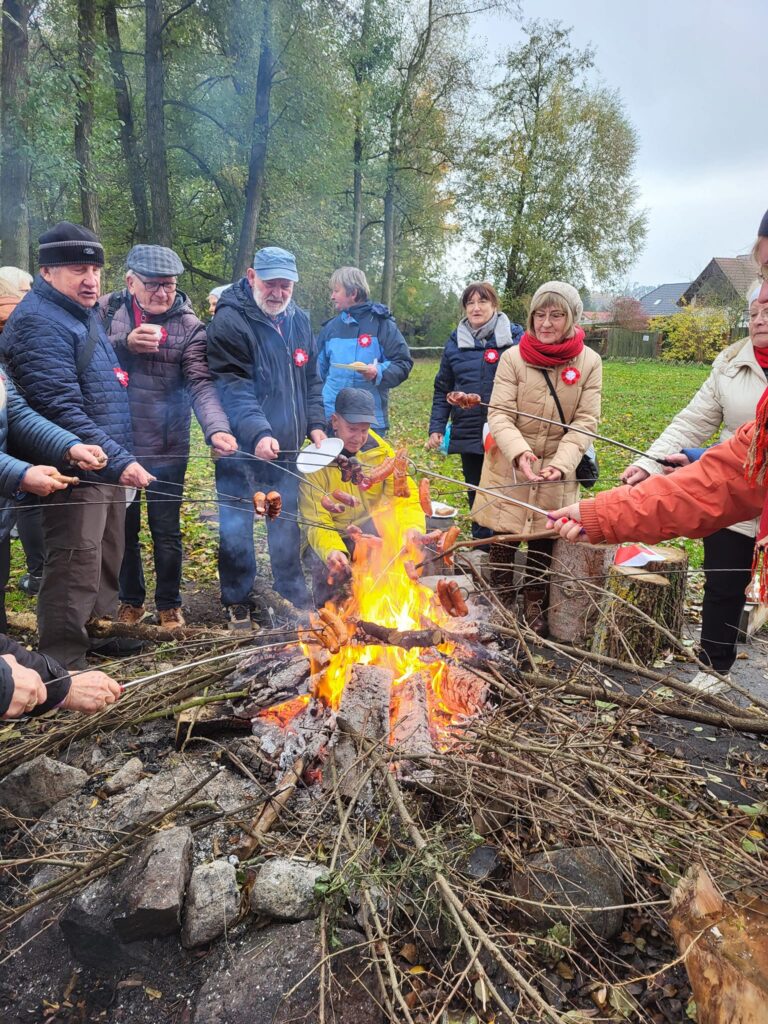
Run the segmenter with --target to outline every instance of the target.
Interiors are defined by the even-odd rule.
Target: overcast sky
[[[524,19],[559,20],[572,27],[576,46],[595,45],[597,70],[604,84],[619,90],[628,115],[640,138],[636,172],[641,206],[648,211],[648,232],[645,250],[630,273],[630,280],[649,285],[692,280],[713,256],[733,256],[748,251],[754,241],[758,224],[768,205],[768,121],[765,117],[768,69],[768,3],[764,0],[648,0],[643,4],[624,4],[611,0],[522,0]],[[488,50],[496,56],[518,45],[523,37],[520,25],[508,16],[482,16],[473,24],[473,33],[486,38]]]

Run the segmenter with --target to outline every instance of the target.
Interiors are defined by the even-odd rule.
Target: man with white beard
[[[216,481],[219,494],[220,543],[218,563],[222,600],[231,630],[249,631],[256,605],[252,593],[256,569],[253,539],[253,496],[256,491],[279,491],[284,514],[267,523],[269,551],[275,590],[300,609],[312,604],[301,569],[297,501],[296,456],[307,437],[318,445],[326,436],[321,382],[316,370],[317,349],[307,313],[297,307],[292,298],[298,276],[294,254],[276,246],[259,249],[245,278],[233,284],[220,297],[208,331],[208,362],[241,453],[216,462]]]

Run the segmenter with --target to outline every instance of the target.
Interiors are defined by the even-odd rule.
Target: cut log
[[[666,545],[652,546],[655,553],[663,555],[663,561],[650,563],[648,569],[654,573],[665,577],[669,581],[666,603],[662,613],[661,623],[676,637],[681,637],[684,623],[684,612],[687,583],[688,555],[685,549]]]
[[[755,899],[740,906],[726,903],[703,867],[696,866],[680,882],[671,895],[670,929],[684,960],[696,1003],[698,1024],[764,1024],[768,1018],[768,904]]]
[[[430,647],[445,642],[446,636],[442,630],[437,626],[420,630],[399,631],[394,628],[382,626],[378,624],[361,620],[358,624],[358,633],[364,641],[368,636],[378,643],[398,646],[405,649]]]
[[[558,540],[553,547],[548,623],[551,638],[557,641],[582,646],[592,637],[599,613],[602,594],[617,549],[616,545],[584,545]]]
[[[595,653],[628,661],[634,660],[644,664],[652,664],[665,642],[662,634],[637,614],[638,610],[657,622],[664,623],[669,597],[670,582],[665,577],[640,569],[614,565],[610,569],[606,583],[606,594],[603,599],[591,649]]]
[[[389,718],[391,689],[394,678],[394,671],[376,666],[356,664],[348,667],[346,682],[338,713],[338,720],[346,727],[338,731],[335,753],[338,781],[338,791],[343,799],[351,799],[358,794],[361,778],[365,771],[365,758],[359,742],[361,738],[376,743],[389,739]],[[330,785],[330,775],[324,777]]]
[[[210,737],[226,731],[251,732],[251,719],[237,717],[233,704],[224,702],[218,702],[185,709],[176,716],[176,726],[175,747],[178,751],[190,736]]]
[[[414,673],[401,682],[393,685],[391,695],[391,716],[392,726],[390,738],[391,745],[413,755],[429,756],[435,752],[430,734],[427,692],[431,687],[431,679],[429,673],[423,671]],[[433,780],[434,772],[427,764],[404,759],[399,762],[397,770],[400,778],[410,779],[429,784]]]
[[[113,621],[108,619],[89,620],[86,624],[88,635],[96,638],[125,637],[158,642],[166,642],[175,640],[198,639],[209,637],[218,637],[230,635],[225,629],[194,627],[164,627],[147,623],[131,624]]]

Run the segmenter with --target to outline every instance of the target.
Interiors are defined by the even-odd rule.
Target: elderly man
[[[396,521],[402,533],[403,544],[425,533],[425,515],[421,508],[415,484],[411,483],[409,498],[395,498],[393,476],[365,491],[350,482],[343,482],[339,466],[332,465],[315,472],[300,483],[299,506],[302,523],[302,557],[310,571],[315,599],[318,607],[337,594],[350,572],[350,559],[354,546],[347,533],[350,526],[357,526],[367,532],[381,534],[380,524],[383,517],[391,517],[397,508]],[[339,392],[331,419],[332,433],[344,442],[343,455],[356,458],[368,471],[395,453],[393,449],[371,429],[375,413],[373,396],[367,390],[347,388]],[[326,508],[328,498],[340,492],[349,495],[350,504],[340,503],[338,512],[334,515]]]
[[[406,343],[387,307],[370,301],[370,289],[364,273],[356,267],[341,267],[330,278],[331,299],[339,314],[325,322],[318,336],[318,369],[323,381],[323,398],[327,417],[332,415],[337,394],[344,387],[363,388],[373,395],[375,406],[374,428],[382,435],[388,428],[388,391],[407,379],[414,364]]]
[[[146,490],[147,518],[152,539],[156,577],[155,604],[160,625],[174,628],[186,624],[181,609],[182,541],[180,523],[180,508],[188,459],[192,405],[207,442],[218,455],[228,455],[237,448],[207,364],[205,326],[196,315],[186,294],[177,290],[177,279],[185,269],[174,250],[157,245],[136,245],[126,258],[126,289],[101,297],[99,304],[106,331],[129,378],[128,393],[133,432],[133,450],[156,479]],[[137,495],[126,512],[125,553],[120,574],[120,607],[117,620],[133,625],[144,619],[146,593],[139,538],[141,519],[141,496]]]
[[[10,317],[0,340],[0,347],[9,372],[31,407],[87,444],[100,446],[109,461],[96,475],[86,474],[87,483],[77,488],[60,490],[43,500],[42,517],[46,557],[38,603],[38,630],[41,650],[69,668],[85,668],[89,642],[86,624],[89,619],[117,613],[118,576],[124,550],[125,488],[145,488],[153,478],[133,457],[126,372],[120,367],[95,310],[105,252],[92,231],[64,221],[40,236],[38,259],[41,274]],[[140,645],[130,640],[114,640],[91,646],[109,654],[134,653]]]
[[[249,630],[256,605],[252,593],[256,569],[253,539],[253,495],[256,490],[277,490],[282,496],[283,515],[266,523],[270,557],[276,591],[299,608],[310,604],[299,556],[296,456],[307,436],[317,445],[325,438],[321,383],[316,371],[316,348],[308,316],[291,299],[298,276],[294,255],[280,247],[267,247],[257,252],[246,276],[222,293],[208,329],[208,361],[240,449],[246,453],[216,462],[220,520],[219,570],[222,600],[232,630]]]

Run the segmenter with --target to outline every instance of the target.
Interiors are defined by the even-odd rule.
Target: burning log
[[[235,852],[241,861],[249,859],[262,843],[264,837],[278,819],[281,812],[292,796],[304,771],[305,765],[305,757],[299,757],[285,774],[282,779],[278,790],[274,796],[261,805],[259,812],[254,818],[247,830],[248,837]]]
[[[684,959],[696,1003],[698,1024],[765,1024],[768,1001],[768,904],[755,899],[741,906],[726,903],[703,867],[697,866],[689,871],[672,893],[670,930]]]
[[[394,628],[382,626],[378,624],[361,620],[358,624],[358,638],[364,642],[373,640],[381,644],[397,646],[405,649],[433,647],[445,642],[448,638],[444,631],[436,626],[419,630],[400,631]]]
[[[355,664],[348,668],[346,682],[338,714],[339,723],[345,725],[337,734],[335,756],[338,774],[338,792],[343,799],[352,799],[358,796],[365,770],[361,763],[360,738],[376,743],[388,739],[389,730],[390,693],[395,674],[392,670],[371,665]]]
[[[429,723],[428,693],[431,689],[431,679],[429,673],[423,671],[414,673],[392,688],[392,718],[393,724],[390,739],[392,746],[410,754],[427,756],[434,753],[434,746],[431,739]],[[433,769],[424,764],[404,759],[398,763],[398,775],[431,785],[434,777]]]

